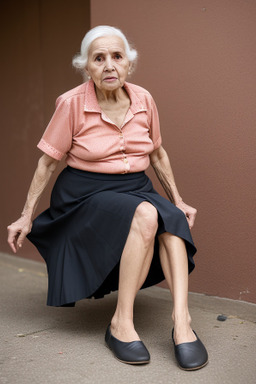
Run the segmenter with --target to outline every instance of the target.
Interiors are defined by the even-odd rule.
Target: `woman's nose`
[[[112,71],[114,69],[113,62],[111,57],[107,57],[105,61],[105,70],[108,71]]]

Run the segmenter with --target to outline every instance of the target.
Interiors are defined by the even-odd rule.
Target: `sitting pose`
[[[112,291],[118,290],[117,306],[106,332],[105,341],[116,357],[122,362],[132,364],[144,364],[150,361],[149,352],[134,328],[133,316],[134,300],[139,289],[154,285],[166,279],[173,298],[173,331],[169,333],[173,340],[176,358],[180,367],[187,370],[193,370],[206,366],[208,358],[206,349],[191,327],[191,319],[188,308],[188,275],[194,268],[193,256],[196,251],[190,232],[195,220],[196,210],[183,202],[176,186],[168,156],[162,145],[157,108],[151,94],[141,87],[125,81],[133,70],[137,54],[120,30],[109,26],[98,26],[89,31],[83,39],[80,54],[73,59],[74,67],[79,68],[88,79],[85,83],[63,94],[57,99],[55,112],[38,145],[44,153],[38,163],[21,217],[8,227],[8,242],[14,253],[20,248],[26,236],[35,245],[46,262],[49,280],[47,304],[53,306],[74,306],[76,301],[86,298],[101,298]],[[59,175],[52,191],[50,207],[31,222],[41,196],[58,163],[65,156],[67,166]],[[151,182],[144,172],[151,165],[167,194],[169,200],[162,197],[154,190]]]

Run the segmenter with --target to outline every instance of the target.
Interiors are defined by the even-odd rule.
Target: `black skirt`
[[[142,288],[148,287],[161,282],[164,278],[159,258],[158,236],[166,231],[185,240],[188,258],[189,274],[194,268],[193,256],[196,251],[184,213],[155,191],[149,178],[143,172],[123,174],[106,174],[87,172],[67,167],[59,175],[52,192],[50,208],[42,213],[34,220],[31,233],[27,237],[35,245],[47,264],[48,276],[48,295],[47,304],[53,306],[60,306],[90,297],[101,298],[106,294],[118,289],[118,279],[120,259],[128,236],[132,220],[137,206],[144,201],[151,203],[158,210],[158,229],[155,241],[154,256],[148,276]]]

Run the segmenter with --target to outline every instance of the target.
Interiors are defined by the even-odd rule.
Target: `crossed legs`
[[[130,230],[123,252],[120,263],[118,297],[117,306],[111,322],[111,332],[116,338],[124,342],[130,342],[140,339],[134,328],[133,319],[133,313],[134,301],[137,293],[147,276],[153,256],[154,240],[157,229],[157,211],[151,204],[144,202],[137,207],[134,215]]]
[[[143,202],[137,208],[132,222],[131,227],[121,259],[119,277],[119,285],[117,306],[111,322],[111,333],[118,339],[124,342],[128,342],[140,340],[138,335],[134,328],[133,317],[133,308],[136,295],[146,279],[151,263],[153,255],[154,241],[158,223],[158,215],[156,210],[149,202]],[[172,316],[174,324],[174,338],[176,344],[193,341],[196,339],[190,327],[191,320],[188,309],[188,266],[187,255],[184,241],[181,239],[168,233],[165,233],[159,236],[160,252],[160,258],[163,271],[173,297],[173,311]]]
[[[178,344],[186,342],[192,342],[196,340],[195,335],[190,327],[191,319],[188,308],[188,264],[186,248],[184,241],[180,238],[168,233],[164,233],[159,237],[160,249],[160,258],[161,264],[165,277],[173,298],[173,310],[172,317],[174,324],[174,336],[175,344]]]

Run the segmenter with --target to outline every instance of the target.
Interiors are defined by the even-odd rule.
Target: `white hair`
[[[134,68],[137,57],[137,51],[130,46],[127,39],[121,30],[115,27],[102,25],[95,27],[88,31],[82,41],[81,46],[81,52],[74,56],[72,62],[73,66],[78,69],[84,74],[84,70],[87,64],[88,58],[88,53],[90,46],[95,39],[106,36],[119,36],[123,40],[126,54],[128,59],[131,64],[131,69]]]

